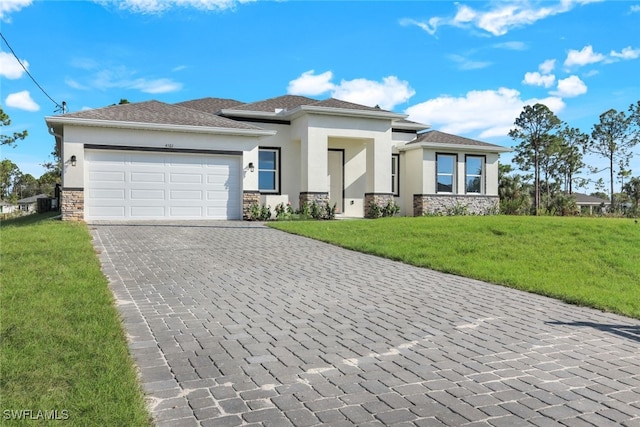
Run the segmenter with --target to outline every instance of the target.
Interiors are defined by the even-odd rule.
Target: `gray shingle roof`
[[[174,104],[175,105],[181,106],[213,114],[219,114],[220,110],[233,108],[244,104],[243,102],[231,99],[217,98],[208,97],[199,99],[181,102]]]
[[[41,194],[43,193],[33,196],[21,199],[16,202],[19,204],[27,204],[34,203],[38,200],[36,199],[45,198],[49,197],[45,194]]]
[[[571,194],[575,199],[577,204],[596,204],[598,205],[602,203],[607,204],[611,203],[608,200],[598,197],[580,193],[575,193],[575,192]]]
[[[298,107],[302,105],[311,105],[317,103],[317,100],[301,96],[293,95],[285,95],[265,100],[233,107],[232,110],[252,111],[269,112],[273,112],[277,109],[283,109],[290,110]]]
[[[145,102],[126,104],[65,114],[57,117],[66,118],[75,118],[102,121],[114,121],[171,125],[209,127],[240,129],[261,129],[261,128],[182,106],[167,104],[153,100]]]
[[[340,100],[334,98],[330,98],[325,100],[316,102],[310,105],[321,107],[347,109],[365,111],[374,111],[387,112],[389,111],[374,107],[370,107],[358,104]]]
[[[431,130],[420,134],[416,139],[410,142],[410,144],[416,143],[427,142],[439,144],[448,144],[472,146],[487,147],[495,147],[504,148],[500,146],[479,141],[468,138],[450,134],[435,130]]]

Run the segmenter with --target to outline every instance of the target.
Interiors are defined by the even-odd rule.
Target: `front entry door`
[[[344,200],[343,196],[344,190],[344,150],[340,149],[328,149],[328,171],[329,193],[329,202],[332,207],[335,202],[336,206],[336,213],[344,213],[344,208],[343,204]]]

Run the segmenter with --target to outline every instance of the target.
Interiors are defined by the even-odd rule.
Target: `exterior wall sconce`
[[[249,162],[248,167],[251,172],[254,172],[255,169],[254,164],[253,162]]]
[[[71,165],[75,167],[77,163],[77,160],[76,155],[72,155],[70,159]]]

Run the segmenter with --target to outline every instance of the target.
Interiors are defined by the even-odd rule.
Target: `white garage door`
[[[152,219],[241,219],[241,157],[232,155],[189,154],[99,150],[85,150],[85,220]]]

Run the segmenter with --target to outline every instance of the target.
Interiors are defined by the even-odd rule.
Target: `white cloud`
[[[20,62],[10,53],[4,52],[0,52],[0,76],[4,77],[8,79],[20,79],[25,72],[23,68],[20,64],[21,63],[28,69],[29,63],[25,60],[21,60]]]
[[[550,74],[553,70],[555,68],[555,64],[556,60],[554,59],[549,59],[540,64],[539,67],[540,72],[544,74]]]
[[[340,84],[333,89],[332,93],[334,98],[369,106],[373,106],[377,105],[386,110],[392,110],[396,105],[404,103],[416,93],[409,85],[407,81],[402,81],[394,76],[384,77],[382,82],[378,82],[365,79],[356,79],[348,81],[342,80]]]
[[[554,95],[562,98],[569,97],[573,97],[581,95],[587,92],[587,87],[583,81],[579,77],[574,75],[569,77],[565,79],[559,79],[557,87],[557,91],[551,93]]]
[[[342,80],[339,85],[332,83],[333,73],[329,71],[316,75],[313,69],[304,73],[299,77],[289,82],[288,93],[298,95],[315,96],[325,93],[330,93],[331,97],[372,107],[377,105],[386,110],[392,110],[397,105],[404,103],[416,93],[410,86],[408,82],[400,80],[395,76],[384,77],[381,82],[364,79]]]
[[[564,63],[566,67],[578,66],[582,66],[603,61],[606,59],[606,56],[602,54],[594,52],[592,46],[588,45],[581,50],[570,50]]]
[[[87,86],[83,85],[75,80],[70,78],[66,78],[65,81],[66,84],[70,87],[74,89],[81,90],[85,90],[89,89]]]
[[[11,107],[31,112],[39,111],[40,107],[31,97],[29,91],[20,91],[22,92],[13,93],[8,95],[4,103],[9,107]]]
[[[333,90],[336,86],[331,81],[333,77],[333,74],[330,70],[316,76],[314,70],[305,71],[300,77],[289,82],[287,93],[294,95],[299,95],[316,96]]]
[[[621,52],[612,51],[610,52],[610,56],[614,58],[618,58],[624,60],[636,59],[640,57],[640,48],[636,49],[631,48],[631,46],[627,46],[629,47],[623,48]]]
[[[480,69],[485,68],[491,65],[493,63],[486,61],[474,61],[457,54],[452,54],[447,57],[453,61],[459,64],[459,69],[463,70],[467,70]]]
[[[541,71],[537,72],[526,72],[523,82],[525,84],[535,86],[542,86],[548,88],[552,86],[555,82],[555,75],[550,74],[555,66],[555,59],[551,59],[545,61],[539,65],[538,69]]]
[[[189,7],[200,10],[222,10],[233,9],[237,4],[250,2],[255,0],[95,0],[93,1],[104,6],[114,6],[121,10],[125,10],[133,13],[148,14],[160,14],[169,10],[175,7]]]
[[[498,43],[494,45],[492,45],[496,48],[498,48],[510,50],[522,51],[528,49],[528,45],[523,42],[516,41],[512,41],[510,42]]]
[[[33,1],[31,0],[0,0],[0,20],[6,22],[10,22],[9,14],[20,11],[22,9],[31,5]]]
[[[640,12],[640,5],[632,5],[630,8],[630,12],[633,13]]]
[[[119,89],[138,90],[145,93],[154,94],[173,92],[181,90],[183,86],[180,82],[167,78],[160,78],[152,79],[141,77],[137,77],[136,72],[124,66],[113,67],[102,69],[83,81],[73,78],[66,78],[65,83],[72,88],[80,90],[85,90],[91,88],[95,88],[100,90]]]
[[[533,86],[541,86],[547,88],[551,87],[555,82],[555,76],[551,74],[542,74],[539,72],[527,72],[522,83]]]
[[[431,35],[435,35],[435,33],[441,21],[440,18],[435,17],[430,19],[426,22],[422,22],[414,20],[415,19],[405,18],[400,20],[400,24],[403,26],[408,26],[412,25],[417,26],[426,32]]]
[[[126,86],[127,88],[140,90],[142,92],[152,94],[156,94],[174,92],[178,91],[182,89],[182,84],[171,80],[172,79],[163,78],[159,79],[150,80],[144,79],[137,79]]]
[[[577,5],[581,5],[593,2],[595,0],[562,0],[556,3],[538,2],[530,2],[526,1],[514,3],[506,2],[489,3],[493,6],[487,10],[477,10],[467,5],[457,4],[457,11],[453,17],[433,17],[425,23],[409,19],[401,20],[405,24],[414,24],[434,36],[439,26],[446,25],[465,28],[474,27],[496,36],[504,35],[512,29],[527,26],[545,18],[570,11]]]
[[[431,124],[435,128],[445,132],[456,134],[467,134],[474,133],[478,138],[505,137],[513,126],[514,120],[521,112],[524,105],[532,105],[539,102],[544,104],[557,114],[565,105],[561,98],[553,97],[538,99],[522,100],[517,90],[502,87],[497,90],[471,91],[464,96],[458,97],[444,95],[410,107],[406,111],[410,120]]]

